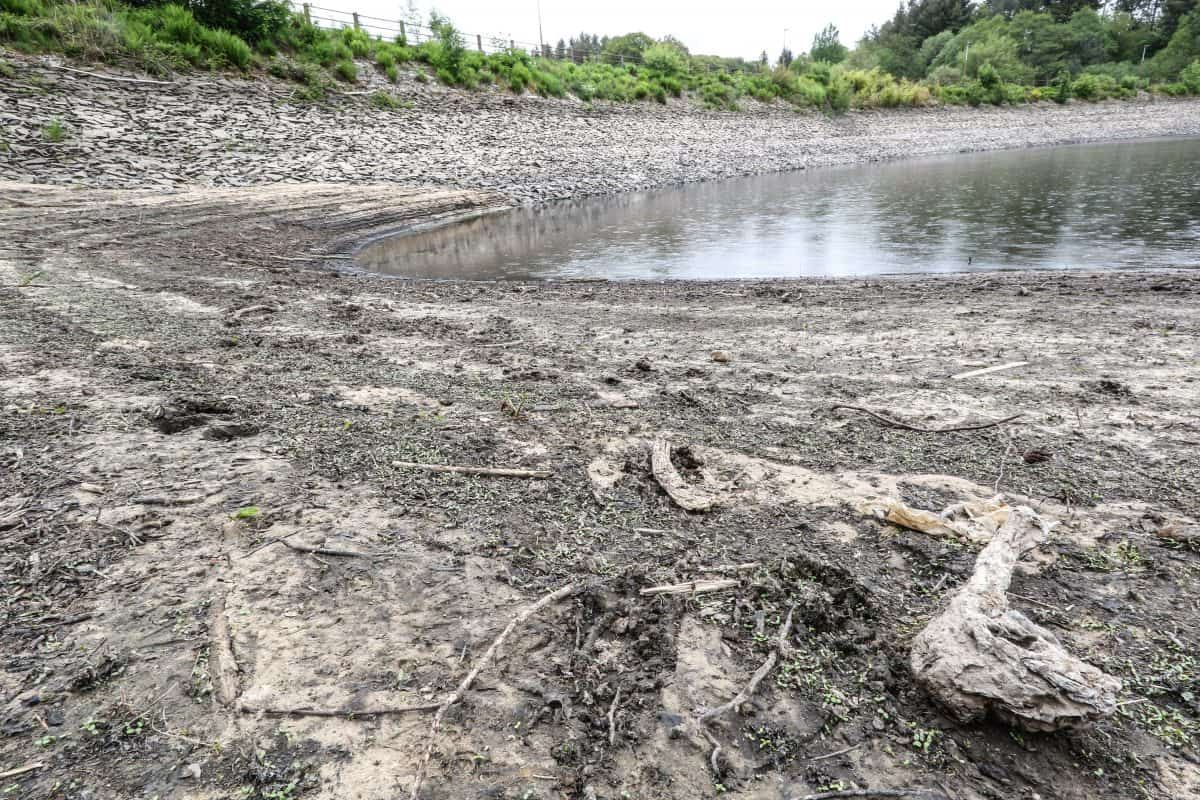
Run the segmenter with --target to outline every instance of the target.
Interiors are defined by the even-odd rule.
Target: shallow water
[[[873,165],[816,169],[524,208],[436,230],[378,241],[361,252],[358,264],[372,271],[403,277],[488,280],[574,278],[643,279],[776,278],[1013,269],[1200,267],[1200,139],[1171,139],[963,155]]]

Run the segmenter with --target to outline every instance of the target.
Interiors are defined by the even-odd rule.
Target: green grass
[[[418,45],[375,38],[358,29],[327,30],[316,27],[275,0],[229,0],[221,28],[212,24],[216,6],[154,5],[130,7],[117,0],[0,0],[0,44],[22,52],[59,52],[79,59],[127,65],[160,75],[187,70],[264,71],[298,84],[294,97],[318,101],[336,83],[358,83],[362,68],[373,68],[394,83],[399,82],[401,65],[409,65],[417,81],[431,80],[468,89],[494,84],[518,94],[530,92],[549,97],[574,96],[584,101],[643,102],[665,103],[684,96],[711,109],[736,110],[747,100],[840,112],[852,108],[916,107],[932,104],[1008,104],[1047,100],[1127,98],[1144,89],[1171,95],[1200,94],[1200,60],[1183,70],[1177,82],[1153,87],[1142,77],[1103,65],[1060,78],[1053,86],[1038,88],[1004,82],[990,64],[981,64],[972,79],[954,68],[940,68],[937,80],[915,82],[896,78],[878,67],[862,70],[805,59],[772,69],[757,63],[690,55],[668,40],[646,46],[640,63],[575,62],[537,58],[517,49],[486,55],[470,49],[449,20],[434,14],[429,22],[435,37]],[[12,69],[0,60],[0,76]]]
[[[43,130],[43,139],[50,143],[58,143],[64,141],[67,137],[67,129],[63,122],[59,119],[55,117]]]

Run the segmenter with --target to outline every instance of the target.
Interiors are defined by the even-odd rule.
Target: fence
[[[353,12],[348,12],[302,3],[296,8],[314,25],[335,30],[350,27],[362,30],[375,37],[390,39],[402,37],[410,44],[417,44],[436,38],[435,32],[428,26],[404,20],[391,20]],[[493,54],[514,51],[524,51],[531,55],[552,59],[572,61],[576,63],[601,62],[617,65],[633,64],[640,65],[644,62],[639,56],[605,53],[599,49],[586,49],[569,46],[560,49],[547,43],[541,44],[515,40],[509,37],[459,32],[465,46],[473,47],[482,53]],[[708,72],[719,70],[734,72],[739,67],[704,63]],[[747,66],[754,66],[748,61]]]

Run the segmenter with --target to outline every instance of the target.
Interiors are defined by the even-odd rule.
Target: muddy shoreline
[[[510,205],[505,193],[346,184],[128,192],[6,184],[0,216],[0,580],[0,771],[19,798],[385,798],[409,795],[431,741],[422,797],[661,798],[793,798],[841,788],[919,789],[954,799],[1200,797],[1198,677],[1200,566],[1197,538],[1199,272],[1031,273],[725,283],[466,284],[395,281],[338,271],[348,246],[371,232]],[[1117,714],[1089,729],[1048,734],[1019,731],[997,720],[960,725],[927,699],[907,669],[911,638],[970,574],[977,547],[887,525],[873,510],[896,499],[929,511],[998,492],[1057,522],[1052,541],[1020,571],[1009,599],[1078,655],[1124,681]],[[387,710],[442,701],[522,607],[565,585],[580,590],[521,625],[431,737],[431,713]],[[709,728],[721,753],[690,722],[746,686],[787,608],[799,619],[789,655],[743,706]],[[651,467],[650,446],[665,437],[686,483],[718,498],[712,510],[686,512],[664,492]],[[834,405],[862,405],[927,428],[1021,416],[1014,424],[944,435],[892,428]],[[694,596],[642,596],[648,587],[729,576],[728,588]],[[412,463],[528,470],[538,478],[445,474],[403,466]],[[1019,361],[1020,365],[974,377],[954,376]]]
[[[0,294],[0,789],[17,798],[376,799],[410,796],[419,774],[422,798],[794,798],[851,788],[919,791],[954,800],[1200,798],[1200,522],[1199,272],[1048,272],[702,283],[472,283],[387,280],[346,270],[354,245],[379,234],[550,199],[797,166],[1122,136],[1200,133],[1200,102],[848,115],[838,121],[764,108],[733,116],[682,109],[576,108],[543,100],[410,87],[414,108],[385,114],[351,98],[328,109],[289,106],[280,84],[183,79],[168,92],[75,78],[21,58],[18,89],[5,81],[0,123],[13,146],[0,160]],[[1020,568],[1008,600],[1079,656],[1123,681],[1117,714],[1083,730],[1031,734],[994,719],[962,725],[929,700],[908,669],[912,638],[970,575],[978,545],[907,530],[879,518],[894,501],[930,511],[999,493],[1057,523],[1050,541]],[[430,707],[446,700],[520,610],[563,586],[570,594],[519,625],[434,732]],[[748,701],[702,731],[694,720],[738,694],[772,648],[768,632],[796,614],[788,652]],[[690,512],[664,490],[650,452],[663,439],[686,488],[714,502]],[[840,406],[861,406],[926,429],[1019,418],[990,428],[937,434],[894,427]],[[58,147],[38,141],[39,126],[59,114],[81,134]],[[724,588],[697,594],[644,595],[647,588],[701,581]],[[411,464],[518,470],[521,476],[433,472]]]

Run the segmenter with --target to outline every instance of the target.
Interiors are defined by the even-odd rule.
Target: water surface
[[[859,275],[1005,269],[1200,267],[1200,139],[1170,139],[963,155],[862,166],[825,168],[558,203],[493,215],[437,230],[382,240],[360,253],[359,264],[372,271],[403,277],[485,280],[585,278],[632,279],[721,279]]]

